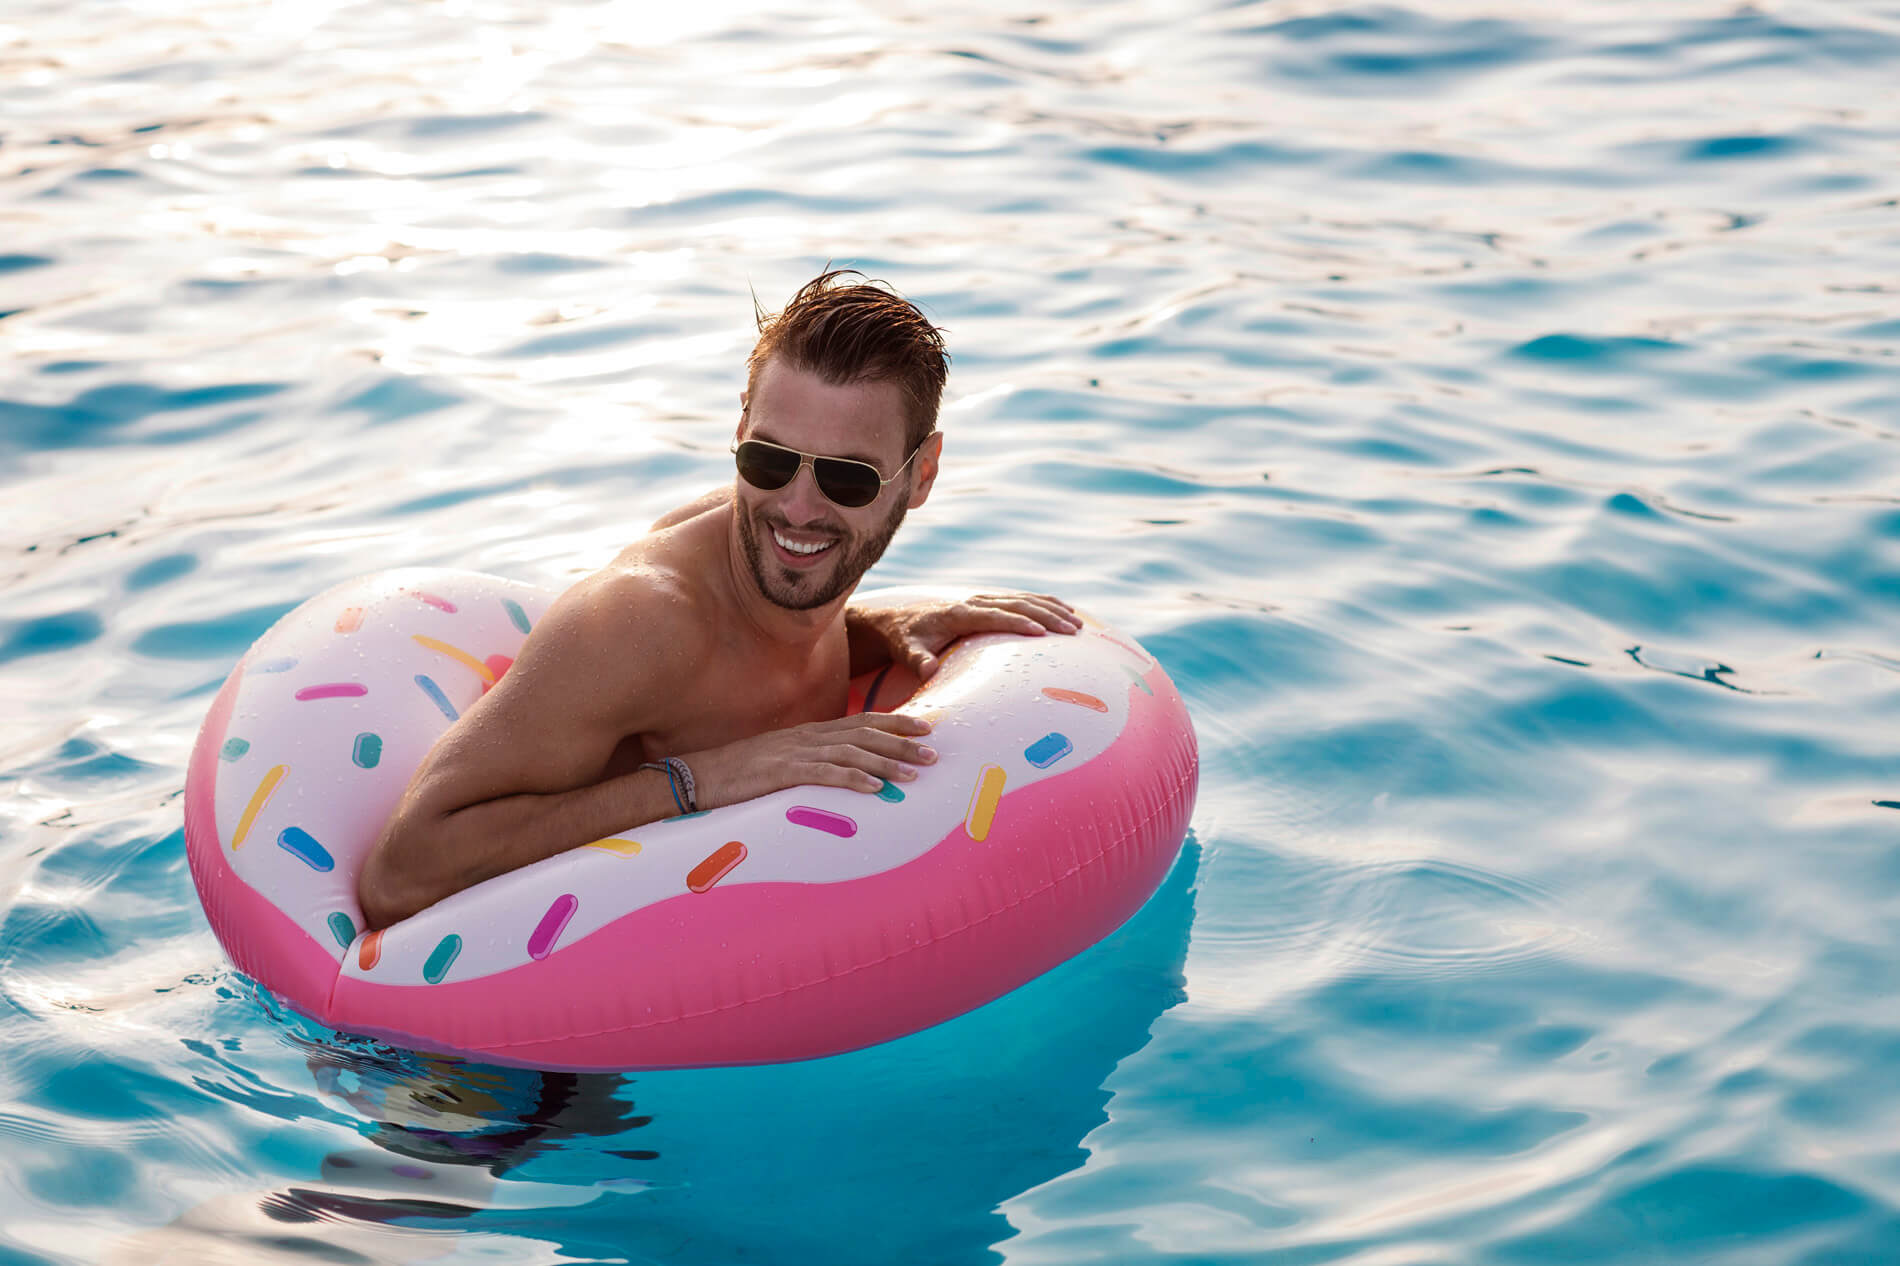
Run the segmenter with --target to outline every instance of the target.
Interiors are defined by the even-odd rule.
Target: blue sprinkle
[[[462,940],[458,934],[449,934],[442,939],[431,953],[423,968],[423,974],[426,981],[431,984],[440,983],[446,975],[450,967],[459,955],[462,947]]]
[[[663,819],[666,821],[682,821],[702,817],[711,812],[710,810],[701,810],[690,813],[679,814]]]
[[[240,759],[249,751],[251,745],[247,740],[235,737],[226,740],[221,749],[220,754],[221,759],[228,762]]]
[[[451,722],[459,719],[459,713],[438,685],[426,675],[416,675],[414,680]]]
[[[282,830],[277,841],[280,846],[316,871],[328,872],[334,869],[334,859],[319,842],[302,829],[294,826]]]
[[[511,620],[520,632],[527,635],[531,630],[530,620],[524,610],[518,603],[511,599],[503,598],[501,600]]]
[[[1025,759],[1038,768],[1047,768],[1073,751],[1072,743],[1066,736],[1058,732],[1051,732],[1031,744],[1024,752]]]
[[[259,673],[281,673],[295,667],[298,662],[296,658],[280,658],[260,663],[254,670]]]
[[[356,930],[353,922],[347,913],[336,911],[328,915],[328,925],[330,930],[340,947],[347,949],[355,940]]]

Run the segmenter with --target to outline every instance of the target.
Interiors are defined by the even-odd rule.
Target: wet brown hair
[[[950,359],[940,331],[912,304],[885,283],[868,279],[847,285],[845,278],[865,276],[853,268],[828,270],[803,286],[781,312],[769,315],[754,305],[759,337],[748,359],[748,390],[753,390],[766,363],[774,356],[835,386],[863,381],[888,381],[898,386],[906,399],[907,454],[934,431]]]

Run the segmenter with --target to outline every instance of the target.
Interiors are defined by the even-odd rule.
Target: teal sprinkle
[[[666,821],[682,821],[704,816],[712,811],[709,810],[700,810],[695,812],[683,814],[674,815],[663,820]]]
[[[524,610],[518,603],[511,599],[503,598],[502,603],[507,611],[511,620],[520,632],[527,635],[531,630],[530,620]]]
[[[905,794],[901,789],[886,779],[875,794],[881,799],[891,803],[902,803],[905,799]]]
[[[449,934],[442,939],[435,948],[424,965],[423,974],[426,981],[431,984],[441,983],[450,967],[459,955],[462,947],[462,938],[456,934]]]
[[[347,949],[356,939],[356,929],[349,915],[339,910],[328,915],[328,926],[333,936],[341,948]]]
[[[1141,674],[1137,672],[1131,667],[1124,665],[1124,669],[1145,694],[1152,696],[1153,692]]]
[[[226,740],[221,749],[220,754],[221,759],[228,762],[235,761],[243,757],[250,749],[250,744],[247,740],[235,737]]]
[[[372,732],[362,732],[356,736],[353,749],[353,762],[359,767],[365,769],[375,768],[380,760],[383,744],[380,736]]]

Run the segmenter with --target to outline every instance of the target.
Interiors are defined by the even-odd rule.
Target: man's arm
[[[684,597],[624,574],[577,584],[542,618],[509,672],[448,731],[425,758],[366,861],[358,883],[359,904],[372,931],[407,917],[461,889],[537,860],[676,813],[668,778],[653,770],[600,779],[622,739],[659,724],[660,701],[674,696],[700,670],[695,658],[704,640],[698,613]],[[831,785],[875,793],[886,780],[907,781],[936,756],[917,740],[931,728],[918,717],[881,714],[853,716],[773,731],[682,756],[694,772],[699,808],[715,808],[795,785]]]
[[[661,648],[651,653],[624,653],[627,635],[641,632],[615,599],[617,588],[636,583],[624,577],[585,581],[564,594],[541,620],[509,671],[451,727],[425,758],[368,857],[359,878],[358,895],[367,925],[373,929],[400,920],[466,886],[674,811],[667,779],[652,770],[597,782],[658,674],[679,673],[680,640],[659,635],[630,644]],[[652,595],[638,619],[660,633],[672,615],[665,595]]]
[[[979,594],[962,601],[928,601],[892,607],[847,607],[846,624],[852,677],[875,670],[895,661],[910,667],[920,680],[928,680],[936,671],[942,651],[961,637],[996,631],[1039,637],[1049,632],[1072,634],[1081,629],[1080,619],[1066,602],[1048,595],[1015,593],[1007,594]]]

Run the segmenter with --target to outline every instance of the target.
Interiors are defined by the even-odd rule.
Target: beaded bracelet
[[[666,762],[647,762],[639,766],[640,770],[655,770],[667,775],[669,789],[680,813],[685,814],[687,810],[682,799],[678,778],[670,759]]]
[[[695,783],[692,772],[683,759],[676,757],[667,757],[664,762],[683,789],[684,808],[683,812],[690,813],[698,812]]]

